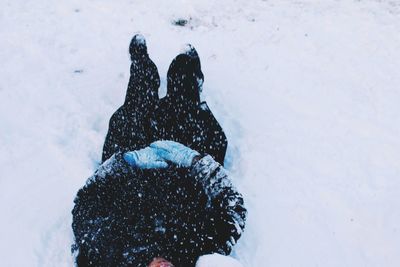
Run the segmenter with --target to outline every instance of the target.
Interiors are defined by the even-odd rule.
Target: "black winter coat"
[[[204,157],[198,161],[189,169],[171,168],[167,170],[139,170],[131,168],[123,159],[121,153],[117,153],[101,165],[94,175],[88,179],[87,183],[77,194],[73,211],[73,230],[76,242],[75,247],[79,252],[77,259],[78,266],[147,266],[154,257],[163,257],[171,262],[177,267],[193,267],[199,256],[215,252],[228,255],[240,236],[245,224],[246,211],[241,194],[236,191],[222,166],[216,162],[209,156]]]
[[[147,52],[138,57],[132,56],[132,61],[130,73],[131,74],[124,104],[111,116],[109,123],[109,128],[103,148],[102,161],[103,162],[115,153],[119,151],[131,151],[145,147],[155,140],[151,129],[153,113],[158,101],[158,91],[160,80],[156,65],[153,62],[148,56]]]
[[[196,52],[196,56],[190,56],[186,54],[180,54],[174,59],[169,68],[168,73],[167,95],[162,99],[156,112],[156,119],[158,127],[155,139],[171,140],[176,141],[202,153],[211,155],[218,162],[223,165],[227,147],[227,139],[223,130],[205,102],[200,102],[200,92],[204,77],[200,65],[200,61]]]

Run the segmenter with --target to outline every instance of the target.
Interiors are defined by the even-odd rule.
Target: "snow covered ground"
[[[127,50],[131,36],[139,31],[147,37],[149,52],[163,79],[161,93],[165,93],[165,78],[169,64],[184,43],[192,43],[200,54],[205,77],[204,97],[226,131],[230,144],[227,164],[238,187],[244,193],[249,211],[247,228],[233,255],[247,266],[400,266],[400,105],[400,2],[386,0],[344,1],[282,0],[278,1],[244,0],[171,1],[93,0],[48,1],[44,0],[0,0],[0,266],[73,266],[70,250],[72,240],[70,212],[75,194],[96,167],[100,157],[109,117],[123,101],[129,76],[129,58]],[[186,19],[190,22],[184,27],[173,25],[172,20]]]

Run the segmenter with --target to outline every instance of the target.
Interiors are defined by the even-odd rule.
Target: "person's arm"
[[[155,154],[153,149],[147,148],[124,153],[118,152],[113,155],[102,164],[90,178],[88,178],[85,184],[78,192],[74,201],[75,205],[72,211],[73,219],[73,229],[76,243],[75,247],[90,258],[95,259],[107,257],[102,252],[106,251],[110,241],[106,239],[113,236],[105,232],[110,231],[114,231],[119,227],[118,223],[123,218],[117,218],[120,214],[115,212],[121,205],[116,200],[117,194],[121,194],[118,190],[120,182],[126,178],[135,179],[135,169],[164,168],[169,165],[162,160]]]
[[[109,243],[108,237],[112,236],[109,232],[114,230],[118,221],[115,214],[110,212],[115,204],[115,195],[113,183],[118,184],[118,179],[124,173],[128,173],[134,170],[124,161],[122,153],[116,153],[103,163],[90,178],[88,178],[84,186],[78,192],[74,202],[74,207],[72,211],[73,219],[72,226],[75,237],[75,249],[79,249],[78,261],[84,261],[89,259],[92,261],[105,261],[107,255],[105,255]]]
[[[123,153],[116,153],[103,163],[99,167],[92,176],[87,179],[85,184],[78,192],[74,201],[75,205],[72,211],[74,221],[73,226],[76,238],[82,241],[86,235],[90,239],[89,232],[93,230],[89,225],[98,223],[100,217],[108,217],[107,208],[112,196],[105,193],[104,187],[110,182],[110,179],[116,178],[122,174],[126,174],[134,171],[123,158]]]
[[[236,189],[229,178],[226,170],[208,154],[197,161],[195,160],[191,168],[191,175],[200,182],[208,199],[207,206],[209,216],[208,220],[209,228],[216,229],[211,233],[212,242],[215,246],[216,252],[223,254],[229,254],[232,248],[240,237],[245,226],[245,221],[247,213],[242,196]]]
[[[181,167],[190,168],[192,177],[200,183],[207,197],[207,203],[205,209],[205,217],[198,223],[201,230],[198,234],[200,246],[204,253],[218,252],[222,254],[229,254],[233,246],[239,238],[244,228],[247,212],[244,206],[242,195],[236,189],[229,178],[226,170],[210,156],[202,156],[197,152],[179,143],[172,141],[157,141],[149,145],[154,148],[156,153],[165,160]]]

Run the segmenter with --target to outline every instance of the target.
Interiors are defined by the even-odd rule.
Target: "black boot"
[[[161,100],[160,108],[161,112],[158,112],[158,119],[163,126],[161,139],[171,140],[179,142],[201,153],[211,155],[219,162],[223,164],[227,146],[227,139],[222,129],[205,102],[200,102],[200,94],[204,78],[201,68],[199,56],[195,48],[191,45],[186,45],[179,55],[173,60],[169,68],[167,76],[168,80],[167,96]]]
[[[143,58],[148,57],[146,41],[143,35],[139,34],[136,34],[132,39],[129,48],[129,52],[131,56],[132,61]]]
[[[153,140],[153,136],[150,119],[158,103],[158,89],[160,84],[160,80],[157,68],[153,61],[149,57],[147,50],[146,41],[142,35],[136,34],[132,39],[129,47],[129,51],[132,62],[130,69],[130,77],[124,104],[116,111],[110,119],[109,128],[103,148],[103,155],[102,160],[103,162],[116,152],[121,151],[129,151],[142,148],[150,144]]]

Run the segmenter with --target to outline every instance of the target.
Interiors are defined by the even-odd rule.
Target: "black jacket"
[[[158,91],[160,80],[156,65],[152,61],[145,52],[141,56],[137,57],[132,56],[132,61],[130,73],[131,74],[124,104],[111,116],[109,123],[109,128],[103,148],[102,163],[116,152],[121,151],[130,151],[145,147],[153,141],[152,122],[153,113],[158,101]]]
[[[180,54],[173,60],[169,68],[168,73],[167,95],[162,99],[156,112],[156,119],[158,127],[156,139],[172,140],[183,144],[201,153],[208,154],[221,164],[223,165],[227,147],[227,139],[222,129],[205,102],[200,102],[200,96],[201,86],[204,78],[200,65],[200,61],[196,52],[196,56],[190,56],[186,54]]]
[[[244,208],[242,196],[238,193],[228,177],[224,168],[209,156],[205,156],[188,169],[171,168],[167,170],[139,170],[131,168],[123,159],[121,153],[117,153],[101,165],[94,175],[90,177],[83,188],[77,194],[73,211],[73,229],[75,237],[75,249],[79,251],[77,262],[78,266],[147,266],[154,257],[163,257],[169,260],[177,267],[193,267],[199,256],[215,252],[229,254],[233,246],[239,238],[245,225],[246,209]]]

